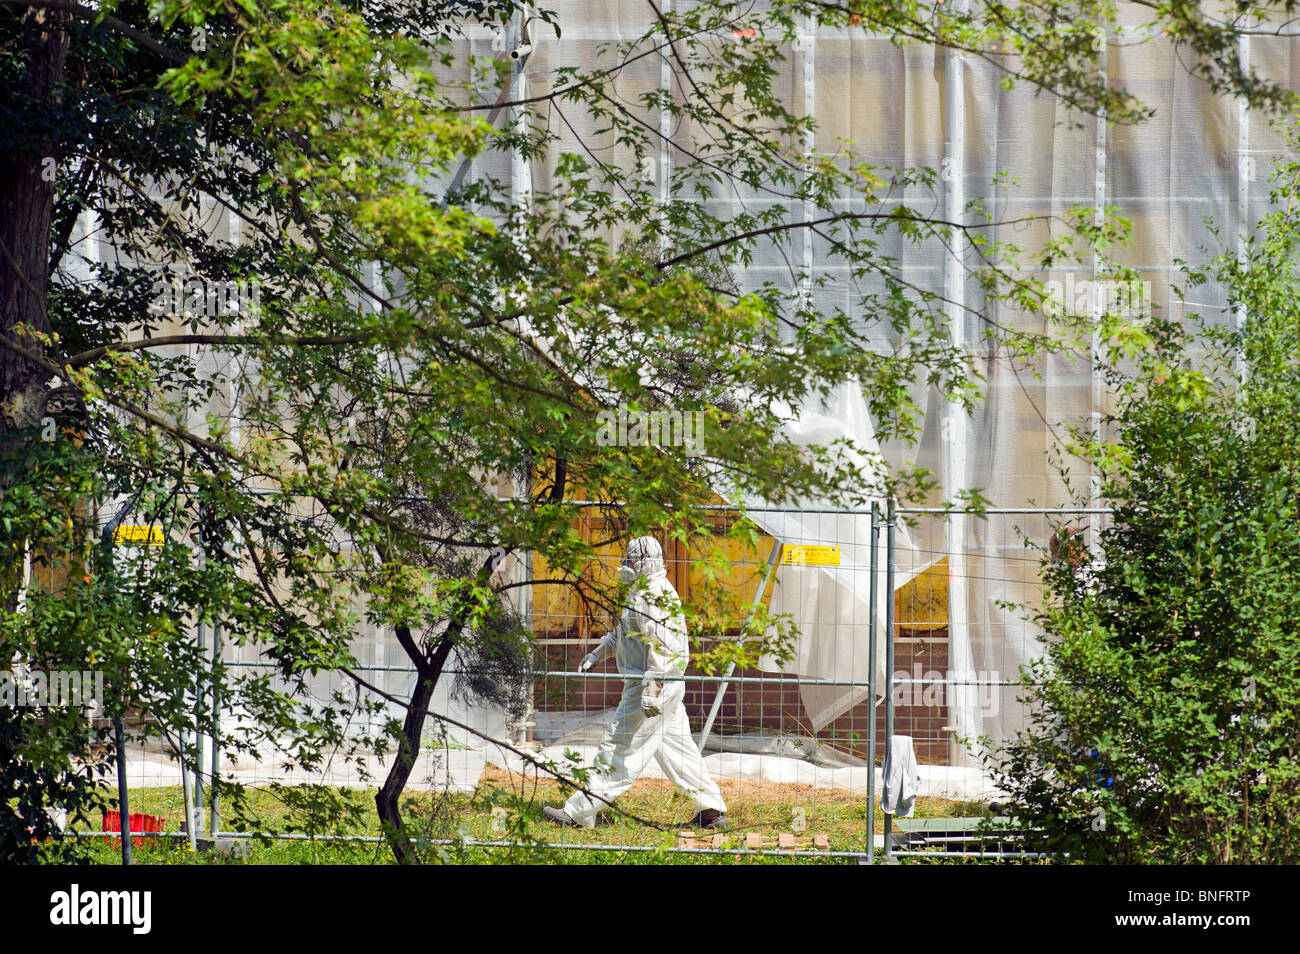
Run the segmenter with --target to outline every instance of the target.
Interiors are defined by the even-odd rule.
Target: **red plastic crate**
[[[150,833],[163,831],[166,823],[166,819],[146,814],[134,814],[129,815],[132,846],[140,847],[145,839],[137,837],[137,833]],[[102,826],[101,831],[121,831],[121,812],[104,812],[102,816]],[[111,844],[120,845],[120,839],[109,839]]]

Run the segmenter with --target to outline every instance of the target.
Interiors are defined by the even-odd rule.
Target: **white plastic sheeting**
[[[902,47],[859,30],[812,31],[779,67],[774,87],[792,109],[812,113],[818,126],[810,151],[833,155],[849,141],[856,160],[881,167],[925,166],[942,172],[942,191],[908,187],[897,197],[925,214],[966,214],[958,198],[981,201],[997,224],[982,233],[991,242],[1010,242],[1030,251],[1060,236],[1068,209],[1113,207],[1133,224],[1133,243],[1112,253],[1119,262],[1140,269],[1155,309],[1174,318],[1197,313],[1222,321],[1223,295],[1213,284],[1190,289],[1186,300],[1170,289],[1178,280],[1177,259],[1200,263],[1220,248],[1205,220],[1216,222],[1226,244],[1260,216],[1268,193],[1267,175],[1281,139],[1262,116],[1243,111],[1190,76],[1169,41],[1126,35],[1106,38],[1106,75],[1154,107],[1156,115],[1142,126],[1110,128],[1025,85],[1007,91],[993,58],[957,57],[921,44]],[[1091,420],[1107,408],[1088,354],[1017,366],[986,343],[981,315],[1014,328],[1040,330],[1041,318],[987,302],[977,281],[953,275],[950,246],[937,240],[920,246],[889,235],[880,246],[908,282],[937,294],[960,292],[964,309],[947,309],[954,341],[965,342],[973,367],[986,378],[985,400],[971,417],[950,414],[943,395],[918,382],[913,397],[928,410],[920,446],[895,444],[884,448],[889,463],[917,462],[942,478],[933,505],[965,488],[980,487],[996,507],[1061,506],[1077,502],[1047,457],[1066,424]],[[948,523],[922,520],[923,553],[900,552],[900,582],[922,565],[947,554],[953,574],[949,663],[956,676],[991,672],[1009,680],[1041,650],[1034,628],[1003,601],[1023,602],[1029,576],[1023,539],[1010,521]],[[868,670],[862,650],[867,612],[858,587],[826,569],[780,567],[777,609],[793,612],[809,631],[790,669],[801,674],[856,679]],[[812,305],[823,313],[840,307],[865,324],[883,352],[900,344],[892,329],[873,325],[858,296],[870,289],[834,259],[828,240],[794,229],[787,244],[760,246],[738,279],[743,289],[807,287]],[[563,38],[546,33],[526,63],[534,94],[546,90],[557,67],[601,64],[602,44],[634,39],[653,23],[653,12],[642,0],[554,0]],[[532,117],[566,137],[558,148],[582,152],[579,136],[608,164],[626,166],[630,175],[654,174],[661,186],[688,158],[676,149],[661,150],[656,169],[646,169],[577,109],[566,108],[563,130],[546,103]],[[976,691],[954,686],[948,700],[961,735],[981,731],[1003,739],[1023,723],[1014,688],[1001,689],[997,705],[981,705]],[[1294,38],[1252,37],[1250,64],[1263,75],[1300,89],[1300,46]],[[850,546],[864,538],[864,517],[835,528],[814,515],[789,515],[763,523],[768,532]],[[761,213],[782,200],[759,187],[730,179],[709,203],[710,211]],[[662,64],[650,56],[621,71],[616,88],[624,104],[666,84]],[[809,688],[803,698],[813,724],[824,724],[861,693]],[[540,193],[556,186],[554,156],[533,160],[531,186]],[[1039,278],[1089,280],[1094,263],[1086,262]],[[824,284],[808,286],[792,263],[813,263]],[[1086,493],[1092,475],[1075,463],[1073,482]],[[509,171],[489,157],[480,164],[484,174]],[[1149,11],[1121,6],[1136,26]],[[839,201],[845,210],[860,210],[861,201],[846,195]],[[848,430],[854,403],[842,399]],[[486,39],[474,41],[477,52],[490,56]],[[954,743],[953,760],[968,758]],[[686,85],[669,83],[676,96]]]
[[[800,786],[845,792],[860,796],[866,791],[868,776],[865,761],[819,744],[815,739],[785,738],[763,732],[736,736],[711,736],[704,760],[706,769],[719,783],[746,783],[750,785]],[[538,738],[543,746],[536,756],[559,766],[574,764],[569,757],[576,757],[578,765],[591,766],[600,740],[613,715],[613,708],[595,713],[547,713],[538,715]],[[922,765],[919,770],[918,795],[957,800],[986,800],[1000,796],[991,778],[977,768]],[[488,744],[485,748],[488,763],[516,773],[536,772],[525,760],[501,747]],[[653,764],[642,777],[657,779],[665,778]],[[882,791],[881,768],[875,768],[875,792]]]
[[[418,756],[408,784],[414,790],[472,791],[484,767],[483,738],[504,739],[511,735],[505,712],[490,705],[468,704],[453,696],[454,679],[448,675],[439,680],[428,708],[476,730],[472,732],[428,718]],[[251,784],[271,779],[285,783],[314,783],[357,787],[381,784],[396,755],[359,760],[372,779],[364,783],[361,771],[338,754],[326,758],[321,767],[312,771],[288,764],[272,745],[259,744],[259,761],[245,754],[233,762],[229,753],[223,753],[223,775]],[[378,630],[359,638],[353,648],[364,665],[379,669],[363,673],[368,682],[398,700],[409,700],[414,689],[416,673],[406,668],[404,654]],[[153,745],[128,757],[131,785],[180,784],[179,768],[169,755]],[[319,707],[332,703],[336,692],[350,698],[359,691],[347,676],[325,672],[306,678],[308,702]],[[404,720],[406,709],[394,702],[385,702],[380,712],[364,715],[354,714],[348,725],[349,733],[379,735],[386,719]],[[265,672],[266,664],[245,657],[255,657],[256,646],[237,645],[226,647],[227,664],[233,663],[238,674]],[[222,714],[223,727],[236,732],[241,725],[255,729],[243,711],[226,708]],[[453,655],[448,669],[460,666]]]
[[[719,783],[748,783],[754,785],[796,785],[862,796],[867,784],[866,766],[819,766],[794,757],[756,753],[724,752],[705,755],[705,769]],[[504,747],[482,742],[479,747],[460,749],[427,748],[416,761],[407,789],[413,791],[474,792],[488,764],[518,774],[537,776],[536,766]],[[278,762],[223,762],[223,778],[256,786],[264,785],[269,777],[287,785],[313,783],[348,788],[373,788],[387,772],[387,762],[372,758],[366,766],[371,778],[365,779],[354,764],[337,764],[324,771],[292,770]],[[998,797],[997,789],[986,775],[972,768],[920,765],[919,795],[958,800],[985,800]],[[132,789],[180,786],[179,764],[159,751],[128,747],[129,783]],[[574,764],[567,756],[576,756],[580,765],[592,765],[597,745],[553,746],[529,754],[535,759],[546,761],[562,770]],[[640,778],[666,779],[656,764],[652,764]],[[875,769],[876,792],[881,790],[881,769]]]
[[[1104,57],[1108,82],[1126,87],[1156,110],[1143,126],[1108,128],[1026,85],[1004,90],[995,58],[957,57],[924,45],[901,46],[858,30],[812,30],[778,67],[775,89],[793,109],[813,114],[818,127],[807,149],[828,156],[850,146],[855,159],[882,170],[922,165],[942,172],[941,192],[915,187],[898,190],[895,198],[928,215],[967,215],[957,197],[981,201],[996,224],[982,230],[989,243],[1010,242],[1031,251],[1060,236],[1070,208],[1113,209],[1133,224],[1133,242],[1112,251],[1117,262],[1140,269],[1155,310],[1178,319],[1194,313],[1223,321],[1224,292],[1212,283],[1177,293],[1179,259],[1198,264],[1246,234],[1266,208],[1269,172],[1282,140],[1264,116],[1241,109],[1191,77],[1168,40],[1109,36]],[[1048,456],[1067,424],[1095,421],[1108,409],[1089,355],[1054,358],[1019,367],[984,340],[984,316],[1008,327],[1039,331],[1042,319],[1001,305],[988,306],[978,282],[953,275],[950,245],[937,241],[916,245],[895,235],[882,237],[879,251],[909,283],[933,293],[960,293],[965,309],[948,309],[953,340],[965,343],[973,368],[983,376],[985,399],[969,418],[952,414],[944,395],[917,381],[912,396],[927,412],[920,444],[884,446],[889,464],[917,463],[942,477],[933,505],[968,487],[980,487],[996,507],[1062,506],[1077,501]],[[1015,521],[967,519],[962,527],[925,517],[908,537],[899,533],[898,585],[946,554],[953,573],[949,664],[958,674],[989,673],[1010,679],[1041,650],[1034,628],[1009,603],[1023,603],[1036,572]],[[866,681],[866,518],[790,512],[760,517],[763,528],[785,540],[842,546],[841,568],[779,567],[774,610],[793,614],[806,633],[788,670],[805,676]],[[558,151],[594,152],[608,165],[655,178],[661,197],[688,157],[662,141],[651,164],[642,163],[574,104],[542,102],[515,110],[515,118],[547,125],[563,137],[551,153],[526,162],[502,152],[477,157],[468,175],[508,181],[519,198],[555,189]],[[614,42],[634,39],[652,25],[655,13],[644,0],[551,0],[563,37],[538,24],[517,88],[537,97],[554,88],[560,67],[614,65]],[[818,311],[844,310],[863,325],[883,353],[899,346],[897,335],[862,306],[860,295],[875,289],[836,261],[829,240],[797,228],[756,249],[750,265],[735,276],[743,290],[804,288]],[[963,689],[954,695],[956,725],[1005,739],[1023,722],[1015,688],[1004,688],[990,706]],[[862,396],[837,392],[824,410],[802,418],[796,428],[809,436],[860,435],[865,450],[874,446]],[[1300,90],[1300,40],[1256,35],[1247,48],[1251,69]],[[661,87],[680,97],[686,87],[651,55],[619,71],[615,92],[630,109]],[[713,213],[763,214],[785,199],[730,178],[707,204]],[[824,725],[865,697],[864,688],[804,688],[803,701],[812,724]],[[362,662],[389,663],[388,637],[378,634],[358,647]],[[1094,277],[1090,261],[1037,277],[1078,282]],[[489,31],[477,30],[463,44],[481,57],[495,56]],[[1087,489],[1093,475],[1075,464],[1072,487]],[[464,59],[449,69],[453,83],[470,80]],[[1136,6],[1121,5],[1135,26],[1150,13]],[[807,263],[824,282],[811,284],[794,263]],[[845,210],[861,210],[861,199],[846,195],[837,204]],[[668,131],[664,116],[650,114],[650,127]],[[497,91],[483,88],[476,101],[491,102]],[[1033,531],[1044,545],[1047,530],[1041,519]],[[954,762],[967,756],[954,744]]]
[[[373,789],[381,784],[392,763],[392,757],[383,758],[369,757],[359,763],[330,760],[322,768],[309,770],[272,757],[256,761],[246,758],[232,760],[227,753],[223,758],[221,770],[223,780],[260,788],[270,780],[286,785],[319,784],[347,788]],[[411,791],[429,791],[472,792],[478,784],[487,763],[487,755],[481,746],[463,746],[447,747],[429,745],[424,747],[415,761],[407,788]],[[154,746],[127,745],[128,782],[130,789],[181,786],[180,764],[166,752]]]
[[[866,765],[817,765],[796,757],[765,753],[722,752],[706,754],[704,761],[707,772],[720,783],[792,785],[849,793],[860,797],[867,787]],[[452,748],[426,747],[417,760],[407,787],[408,791],[444,791],[465,793],[474,791],[488,766],[536,777],[537,767],[506,747],[480,741],[473,746]],[[223,778],[261,787],[270,778],[287,785],[311,783],[350,788],[373,788],[386,773],[389,760],[370,759],[365,766],[371,778],[365,779],[354,764],[338,762],[322,770],[306,771],[275,760],[235,762],[223,759]],[[919,795],[962,800],[990,799],[998,794],[991,781],[976,769],[921,765]],[[181,783],[179,764],[155,747],[128,746],[128,772],[130,788],[178,787]],[[575,764],[568,756],[576,756],[579,766],[593,763],[598,744],[582,744],[557,744],[529,753],[532,758],[549,762],[561,770]],[[657,765],[652,764],[641,778],[665,779]],[[593,720],[597,735],[603,730],[602,713]],[[876,791],[881,791],[880,768],[875,769]]]
[[[816,679],[866,683],[873,664],[869,650],[871,563],[869,513],[817,513],[817,509],[831,509],[828,501],[802,501],[803,509],[780,511],[757,509],[749,515],[764,531],[783,543],[839,547],[839,565],[778,565],[770,609],[775,614],[789,614],[801,630],[792,659],[783,664],[768,656],[759,661],[762,669]],[[801,412],[786,433],[796,445],[826,444],[849,438],[858,450],[849,456],[869,485],[879,472],[879,448],[860,386],[854,383],[839,386],[822,402]],[[800,697],[812,728],[819,731],[868,697],[867,685],[833,686],[800,685]],[[877,625],[876,683],[878,700],[885,696],[886,601],[893,597],[887,590],[883,511],[876,573]],[[895,575],[895,587],[902,587],[928,566],[918,558],[905,528],[899,528],[895,546],[910,556],[906,570]]]
[[[859,797],[867,790],[867,767],[833,767],[819,766],[794,758],[771,755],[726,752],[705,755],[704,762],[706,771],[727,790],[728,783],[747,783],[752,785],[803,786],[815,789],[851,793]],[[998,793],[988,777],[976,769],[925,765],[919,767],[918,795],[956,800],[985,800],[997,797]],[[578,756],[579,764],[591,765],[595,756],[596,746],[558,747],[543,749],[538,757],[548,759],[558,765],[568,765],[566,754]],[[538,771],[519,757],[489,745],[486,755],[490,763],[516,773],[534,775]],[[640,778],[664,779],[657,765],[652,765]],[[881,770],[877,767],[874,772],[876,792],[882,788]]]
[[[832,767],[814,766],[800,760],[776,756],[735,753],[719,753],[706,756],[705,767],[720,783],[725,781],[807,786],[817,789],[837,790],[859,795],[866,791],[867,767]],[[997,790],[986,775],[975,769],[944,766],[919,766],[917,794],[921,796],[959,800],[985,800],[999,796]],[[880,768],[874,770],[875,791],[881,791],[883,783]]]

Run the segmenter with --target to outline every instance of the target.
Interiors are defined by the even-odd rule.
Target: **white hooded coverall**
[[[718,786],[706,772],[701,755],[692,736],[684,704],[685,684],[678,680],[663,682],[662,675],[683,676],[690,655],[687,632],[678,594],[668,580],[659,543],[651,537],[640,537],[630,542],[626,558],[634,572],[647,581],[635,592],[617,627],[606,635],[593,654],[598,662],[614,651],[619,671],[625,676],[623,693],[613,720],[600,745],[586,787],[595,795],[611,802],[628,789],[654,758],[665,775],[679,790],[693,798],[696,813],[709,809],[724,813],[726,809]],[[580,826],[591,828],[605,804],[578,790],[567,801],[563,810]],[[662,714],[646,717],[644,706],[657,706]]]

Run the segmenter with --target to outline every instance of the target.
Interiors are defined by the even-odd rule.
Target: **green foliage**
[[[52,861],[68,864],[84,856],[83,845],[60,837],[60,831],[49,811],[66,811],[72,823],[96,819],[104,802],[102,788],[104,767],[89,751],[93,733],[79,711],[30,708],[0,705],[0,784],[0,857],[10,864],[29,864]]]
[[[1082,548],[1063,547],[1059,560],[1047,563],[1048,600],[1039,620],[1047,633],[1046,656],[1025,675],[1036,714],[1032,727],[998,753],[997,774],[1014,797],[1011,810],[1040,833],[1036,847],[1077,861],[1189,863],[1294,863],[1300,859],[1300,555],[1300,367],[1300,278],[1295,264],[1300,221],[1296,203],[1300,164],[1293,159],[1279,167],[1273,199],[1279,208],[1265,219],[1244,263],[1228,254],[1188,276],[1196,286],[1216,277],[1229,291],[1228,313],[1246,316],[1240,333],[1221,322],[1192,329],[1157,320],[1146,328],[1154,347],[1110,374],[1118,395],[1112,443],[1081,433],[1080,449],[1103,473],[1102,494],[1114,508],[1113,524],[1099,532],[1100,562],[1090,565]]]
[[[44,98],[23,92],[37,23],[12,6],[0,10],[0,154],[18,164],[57,160],[50,228],[24,237],[50,246],[43,327],[21,327],[0,339],[9,361],[40,371],[38,405],[57,410],[62,430],[49,442],[27,421],[1,420],[4,611],[0,655],[102,666],[143,729],[193,758],[195,732],[215,734],[225,752],[247,758],[274,753],[304,768],[409,746],[421,733],[389,715],[377,736],[348,732],[349,721],[393,703],[360,693],[316,705],[304,693],[313,675],[350,670],[360,620],[391,634],[428,687],[448,662],[467,664],[465,690],[504,703],[518,695],[524,654],[502,557],[531,551],[568,581],[588,570],[599,545],[578,532],[574,497],[619,505],[619,535],[663,530],[679,541],[706,533],[716,494],[780,502],[812,498],[850,506],[887,490],[903,499],[928,487],[925,471],[903,470],[869,486],[843,445],[797,447],[782,430],[795,408],[845,382],[861,383],[882,439],[918,438],[924,414],[911,394],[922,381],[969,406],[979,398],[980,375],[948,333],[940,295],[910,283],[893,247],[953,241],[955,226],[936,215],[938,174],[932,169],[875,169],[847,142],[833,156],[804,156],[812,121],[783,102],[775,80],[804,19],[985,53],[995,44],[1017,53],[1006,74],[1121,121],[1141,118],[1140,103],[1096,79],[1095,26],[1115,22],[1109,2],[958,5],[794,2],[761,10],[724,0],[655,15],[647,32],[551,75],[548,89],[494,127],[486,119],[511,72],[501,56],[470,56],[464,86],[445,80],[458,55],[449,39],[471,26],[505,26],[524,9],[512,3],[128,0],[100,10],[47,11],[70,41],[66,68]],[[985,301],[1036,311],[1044,289],[1024,275],[1118,241],[1123,224],[1074,209],[1068,232],[1032,254],[989,239],[996,217],[973,205],[961,230]],[[742,291],[733,279],[766,242],[782,247],[813,233],[858,289],[854,306],[818,313],[806,293],[830,279],[793,268],[788,284]],[[703,414],[707,450],[601,444],[599,414],[610,407]],[[1215,85],[1268,104],[1279,94],[1232,69],[1235,37],[1171,3],[1152,17],[1209,59]],[[1033,333],[983,321],[988,341],[1012,359],[1087,345],[1093,330],[1065,320]],[[108,514],[159,528],[165,544],[107,560],[97,540]],[[489,171],[511,149],[554,170],[525,204]],[[688,612],[698,636],[721,636],[743,614],[712,586],[701,586]],[[618,81],[647,63],[664,63],[687,95],[622,98]],[[180,281],[256,286],[259,304],[212,310],[200,294],[161,295]],[[205,665],[190,633],[219,626],[222,642],[267,664],[264,671]],[[287,800],[335,825],[347,820],[348,806],[310,788]],[[673,170],[658,182],[628,172],[660,154],[664,124],[676,129]],[[78,215],[95,212],[106,254],[92,261],[73,243]],[[716,208],[742,186],[770,202]],[[734,654],[788,646],[788,624],[770,646],[728,644]],[[600,586],[591,600],[608,611],[622,594]],[[30,555],[43,582],[26,586],[19,570]],[[219,723],[213,700],[248,717]],[[49,772],[94,761],[60,754]],[[576,143],[561,136],[573,126],[595,131]]]

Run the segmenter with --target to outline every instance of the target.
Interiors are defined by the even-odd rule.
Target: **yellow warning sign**
[[[781,562],[785,565],[809,565],[840,566],[840,549],[836,546],[784,545],[782,552]]]
[[[145,525],[119,525],[114,532],[113,541],[114,545],[147,545],[154,546],[165,544],[164,535],[160,527]]]

